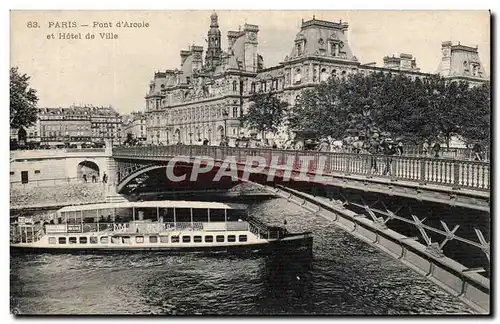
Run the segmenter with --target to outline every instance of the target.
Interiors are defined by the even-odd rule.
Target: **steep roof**
[[[296,34],[295,43],[290,55],[290,58],[295,58],[304,55],[328,55],[329,49],[329,41],[335,41],[340,43],[340,51],[346,53],[340,53],[339,58],[356,61],[357,60],[353,54],[348,43],[346,32],[348,27],[347,23],[339,23],[313,19],[302,23],[301,30]],[[298,41],[305,41],[305,46],[300,48],[301,54],[300,56],[296,45]]]

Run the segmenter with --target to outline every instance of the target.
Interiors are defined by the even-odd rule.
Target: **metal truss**
[[[341,192],[340,194],[343,200],[341,203],[344,207],[350,205],[363,209],[366,213],[380,229],[385,229],[387,222],[394,220],[398,220],[414,226],[418,229],[429,253],[437,257],[444,257],[443,248],[448,242],[455,240],[480,249],[486,256],[490,262],[490,243],[486,241],[483,234],[480,229],[473,228],[478,238],[479,242],[472,241],[468,239],[455,235],[460,225],[456,224],[451,230],[446,222],[439,220],[443,228],[436,228],[424,223],[426,219],[425,217],[421,219],[411,211],[411,207],[408,207],[413,220],[397,215],[402,210],[404,206],[398,207],[396,211],[391,211],[379,198],[369,206],[362,197],[360,199],[361,203],[351,201]],[[442,235],[444,239],[440,242],[433,242],[429,236],[427,231]],[[480,268],[478,269],[469,269],[474,272],[482,272],[485,270]],[[377,204],[382,205],[383,209],[375,208]],[[419,240],[418,236],[410,239]],[[331,196],[331,193],[327,195]]]

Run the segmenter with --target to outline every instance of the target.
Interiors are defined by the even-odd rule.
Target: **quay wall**
[[[27,186],[11,187],[10,192],[10,209],[12,210],[56,207],[67,205],[105,202],[105,188],[103,184],[99,183],[85,183],[61,183],[50,185],[46,185],[42,188],[38,186]]]
[[[83,181],[82,177],[82,165],[89,164],[94,165],[100,175],[107,170],[106,157],[105,152],[77,152],[62,150],[35,150],[31,151],[11,151],[10,156],[10,181],[11,187],[16,186],[24,186],[34,182],[38,185],[53,184],[49,180],[58,179],[67,182]]]

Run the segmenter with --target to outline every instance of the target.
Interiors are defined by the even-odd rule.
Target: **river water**
[[[63,254],[11,255],[11,311],[23,314],[184,314],[194,315],[235,314],[242,315],[265,314],[322,314],[343,315],[366,314],[469,314],[473,311],[463,303],[395,260],[335,227],[327,221],[282,199],[272,199],[249,203],[250,213],[269,224],[281,225],[286,216],[288,231],[312,231],[314,236],[313,259],[298,255],[286,257],[255,257],[207,256],[198,254],[166,255],[155,253],[76,255]]]

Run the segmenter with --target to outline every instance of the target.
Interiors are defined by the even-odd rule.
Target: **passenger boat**
[[[284,227],[268,226],[257,219],[248,215],[245,205],[214,202],[172,201],[141,201],[137,202],[107,203],[63,207],[47,219],[19,217],[11,226],[11,249],[15,251],[60,251],[64,252],[101,251],[159,251],[246,252],[270,252],[282,248],[287,249],[310,250],[312,246],[312,237],[310,232],[291,234]]]

